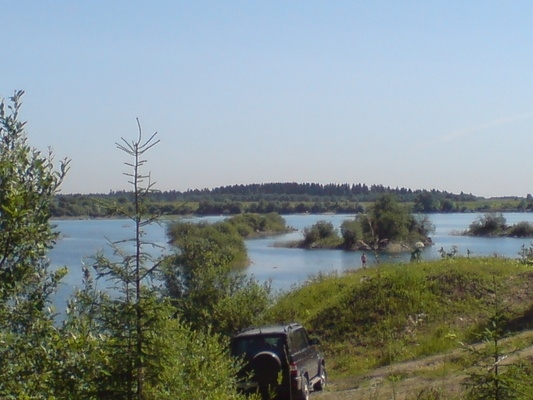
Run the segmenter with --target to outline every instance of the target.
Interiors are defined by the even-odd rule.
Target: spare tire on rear
[[[259,386],[263,386],[267,385],[269,386],[277,384],[278,377],[281,370],[281,362],[278,356],[271,352],[261,352],[256,355],[251,362],[250,366],[254,374],[255,380],[258,382]]]

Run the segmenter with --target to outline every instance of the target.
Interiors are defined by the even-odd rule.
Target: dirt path
[[[463,389],[462,383],[467,375],[467,370],[458,371],[446,370],[445,362],[465,355],[465,350],[459,349],[446,354],[433,356],[422,359],[391,365],[374,370],[362,376],[330,380],[326,391],[314,393],[310,399],[321,400],[388,400],[392,399],[399,400],[415,399],[422,393],[439,393],[442,399],[458,398]],[[529,346],[507,358],[502,364],[509,363],[519,357],[533,359],[533,346]],[[533,331],[528,331],[515,336],[529,343],[533,343]]]

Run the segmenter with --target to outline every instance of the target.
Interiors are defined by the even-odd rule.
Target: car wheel
[[[324,366],[322,366],[320,372],[320,378],[318,382],[314,385],[314,391],[320,391],[324,390],[327,385],[327,374],[326,370]]]

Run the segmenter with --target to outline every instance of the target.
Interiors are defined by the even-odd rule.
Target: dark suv
[[[292,323],[287,325],[278,325],[248,328],[240,332],[233,337],[231,343],[231,351],[234,356],[243,359],[245,365],[241,371],[239,388],[246,392],[259,392],[264,400],[274,397],[277,399],[308,400],[310,390],[321,390],[325,387],[327,378],[324,357],[317,339],[310,340],[306,331],[303,326],[297,323]]]

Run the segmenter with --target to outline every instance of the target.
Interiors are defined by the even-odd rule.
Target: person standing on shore
[[[367,262],[367,258],[364,252],[361,256],[361,263],[363,268],[366,268]]]

